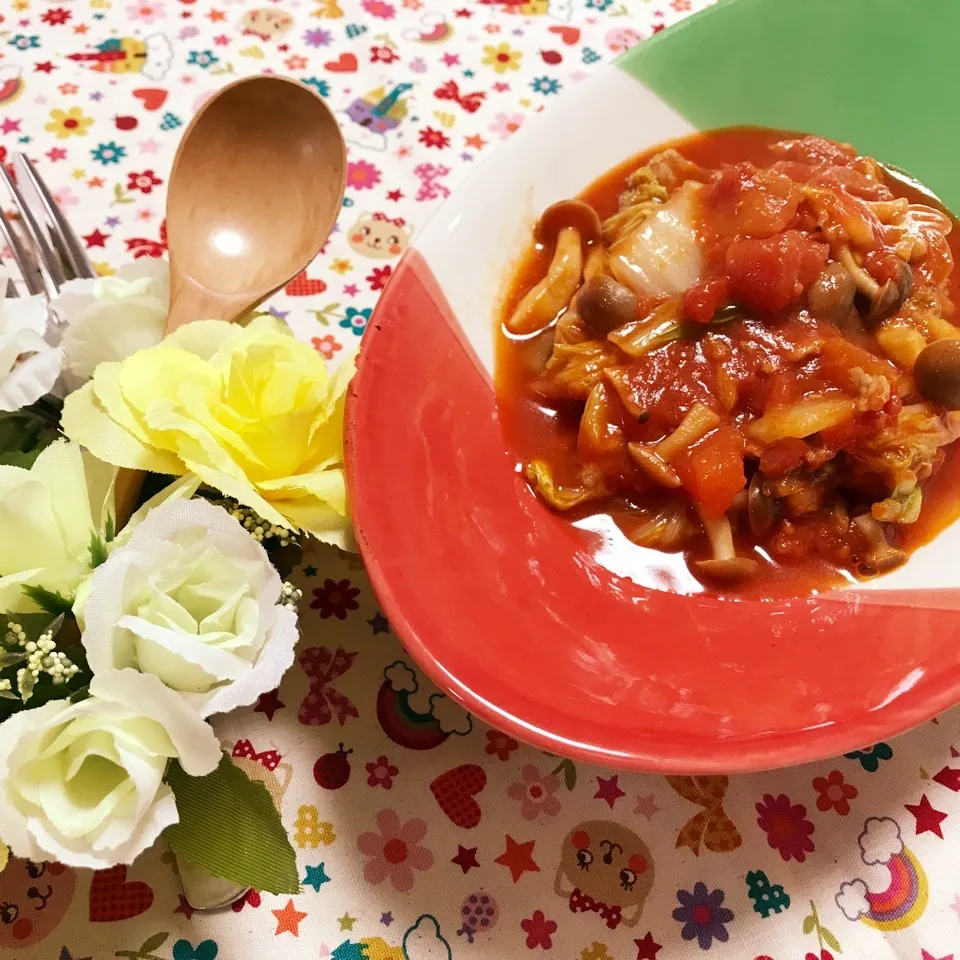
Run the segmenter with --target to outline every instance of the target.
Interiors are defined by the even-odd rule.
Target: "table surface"
[[[446,957],[498,960],[546,951],[565,960],[676,960],[709,951],[712,960],[793,960],[960,959],[960,714],[953,712],[906,736],[838,759],[763,775],[701,778],[632,775],[560,760],[519,744],[472,719],[432,689],[391,633],[357,559],[321,549],[299,571],[305,594],[300,659],[277,690],[220,727],[225,746],[267,769],[303,873],[303,892],[295,897],[256,896],[217,915],[190,914],[168,857],[155,849],[128,868],[60,878],[50,913],[39,915],[44,940],[13,955],[18,959],[229,960],[281,956],[297,960],[442,960]],[[97,264],[109,271],[132,257],[162,255],[165,181],[181,130],[206,96],[239,75],[272,71],[303,79],[345,112],[396,94],[389,131],[373,135],[344,115],[349,148],[348,187],[338,231],[310,269],[273,302],[273,310],[333,363],[354,350],[397,257],[374,259],[350,238],[358,224],[390,228],[399,249],[470,170],[512,132],[614,53],[704,5],[703,0],[539,0],[496,4],[474,0],[279,0],[83,0],[6,0],[0,23],[0,157],[19,148],[34,157]],[[648,896],[620,888],[617,877],[561,871],[561,845],[575,828],[612,841],[645,842],[655,878]],[[574,883],[593,896],[568,896]]]

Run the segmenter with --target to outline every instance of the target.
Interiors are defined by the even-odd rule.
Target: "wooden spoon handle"
[[[190,278],[180,276],[171,266],[171,298],[165,333],[170,333],[184,325],[196,320],[207,319],[233,321],[253,308],[260,299],[251,301],[249,293],[241,292],[238,296],[208,290]]]

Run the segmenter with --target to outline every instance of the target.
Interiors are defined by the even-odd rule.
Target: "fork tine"
[[[16,158],[19,162],[25,178],[31,185],[39,198],[46,213],[55,228],[51,232],[51,239],[60,249],[61,254],[76,278],[96,278],[96,273],[86,253],[85,248],[65,217],[29,158],[24,153],[19,153]]]
[[[1,208],[0,210],[0,233],[7,247],[9,248],[29,294],[33,295],[45,293],[44,285],[36,269],[33,265],[22,243]],[[9,282],[12,286],[12,277]]]
[[[18,298],[19,296],[13,277],[9,275],[4,267],[2,259],[0,261],[0,287],[2,287],[2,295],[0,299],[5,298]]]
[[[66,279],[59,260],[54,254],[47,240],[12,177],[4,167],[0,165],[0,173],[13,199],[19,215],[34,247],[38,267],[47,297],[52,299]]]

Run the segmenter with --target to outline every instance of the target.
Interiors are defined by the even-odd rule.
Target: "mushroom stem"
[[[559,231],[555,252],[546,276],[524,296],[506,323],[507,331],[516,334],[532,334],[547,327],[569,303],[580,283],[583,264],[580,234],[572,227],[565,227]]]
[[[873,301],[880,290],[880,286],[856,261],[848,246],[842,244],[837,251],[837,258],[846,269],[853,279],[859,291]]]

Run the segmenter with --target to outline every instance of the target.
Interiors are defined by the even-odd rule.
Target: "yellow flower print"
[[[338,274],[342,275],[351,270],[353,266],[350,260],[337,258],[331,261],[330,268]]]
[[[86,134],[89,128],[94,122],[92,117],[84,116],[81,107],[71,107],[67,112],[56,108],[50,111],[51,122],[45,124],[45,130],[55,134],[58,139],[65,139],[72,136],[82,136]]]
[[[506,41],[495,46],[491,45],[484,46],[483,64],[492,67],[496,73],[501,74],[511,70],[519,70],[523,52],[512,48]]]

